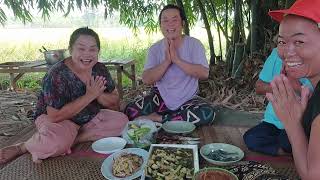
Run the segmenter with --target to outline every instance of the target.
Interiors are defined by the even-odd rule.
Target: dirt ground
[[[0,91],[0,141],[4,141],[15,135],[26,127],[33,123],[32,117],[32,110],[34,109],[37,98],[35,94],[36,93],[24,91],[15,92],[13,91]]]

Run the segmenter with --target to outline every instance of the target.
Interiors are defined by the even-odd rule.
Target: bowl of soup
[[[211,167],[209,168],[205,168],[198,171],[194,174],[193,180],[238,180],[238,178],[236,175],[229,171],[225,169],[219,168]]]

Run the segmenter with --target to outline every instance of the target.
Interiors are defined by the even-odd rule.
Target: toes
[[[42,163],[42,160],[38,159],[33,161],[35,162],[34,163],[38,164]]]

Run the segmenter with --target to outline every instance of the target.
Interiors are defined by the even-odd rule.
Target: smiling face
[[[80,35],[74,43],[71,48],[71,51],[72,61],[79,69],[86,70],[91,69],[98,61],[99,47],[98,49],[97,43],[94,37],[89,35]]]
[[[281,23],[279,28],[278,49],[280,57],[284,60],[286,68],[286,72],[291,76],[296,78],[307,77],[316,81],[320,80],[320,32],[315,22],[309,20],[302,17],[291,15],[287,15]]]
[[[165,37],[169,39],[176,39],[182,36],[183,22],[178,9],[173,9],[167,9],[162,12],[160,19],[160,27],[162,32],[164,36]]]

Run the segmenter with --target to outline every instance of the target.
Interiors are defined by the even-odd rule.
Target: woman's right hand
[[[92,76],[89,82],[86,83],[86,95],[88,95],[94,98],[95,99],[103,93],[106,88],[105,83],[106,85],[106,82],[105,77],[101,76],[96,76],[95,78]]]
[[[302,115],[306,108],[310,92],[308,88],[306,87],[302,87],[301,93],[301,97],[297,96],[288,78],[284,75],[280,75],[280,76],[275,77],[271,84],[272,89],[272,93],[267,93],[266,95],[268,100],[271,102],[277,116],[284,124],[285,126],[288,125],[292,125],[299,124],[301,123]]]

